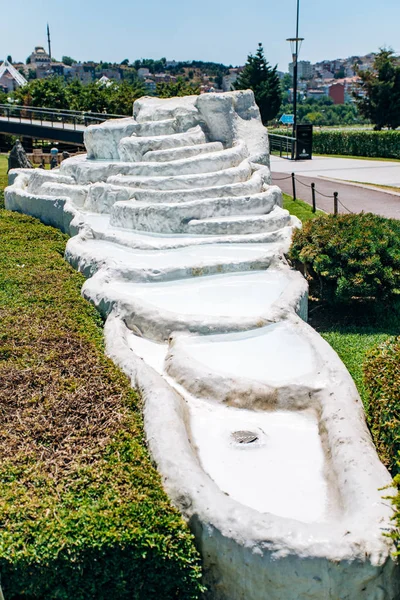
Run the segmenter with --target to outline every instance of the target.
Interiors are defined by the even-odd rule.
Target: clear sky
[[[7,9],[3,7],[0,43],[0,60],[11,54],[14,60],[25,60],[36,45],[46,45],[46,22],[50,24],[53,56],[60,60],[63,54],[79,60],[122,62],[127,57],[131,62],[137,58],[159,58],[163,56],[171,60],[207,60],[235,65],[244,64],[248,54],[255,51],[259,40],[263,43],[268,62],[286,71],[290,56],[289,44],[284,40],[295,35],[296,0],[139,0],[19,0],[15,6],[8,0]],[[386,45],[400,52],[399,26],[400,20],[400,0],[300,0],[300,36],[306,38],[299,58],[313,62],[326,58],[331,59],[357,54],[362,55]]]

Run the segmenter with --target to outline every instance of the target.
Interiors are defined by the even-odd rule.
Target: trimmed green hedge
[[[369,400],[370,425],[380,456],[392,473],[400,475],[400,466],[398,462],[400,454],[400,338],[388,340],[369,351],[363,366],[364,378]]]
[[[397,549],[396,555],[400,557],[400,368],[400,337],[388,340],[377,346],[369,352],[363,365],[364,379],[369,401],[370,427],[381,459],[394,477],[395,484],[399,490],[395,496],[390,498],[392,502],[394,511],[393,518],[396,528],[391,534]]]
[[[0,516],[0,566],[1,584],[6,600],[197,600],[202,592],[200,559],[191,534],[178,512],[171,505],[146,448],[140,400],[126,378],[104,354],[102,323],[97,311],[80,296],[83,278],[62,259],[67,237],[32,218],[1,210],[0,215]]]
[[[353,304],[374,302],[378,299],[390,302],[400,298],[400,221],[386,218],[370,213],[363,213],[355,215],[323,215],[304,223],[302,228],[294,232],[292,244],[288,256],[301,271],[309,278],[311,291],[314,296],[330,304]]]
[[[400,159],[400,131],[345,131],[314,131],[313,140],[313,152],[317,154],[358,156],[362,157],[381,158],[393,158]]]

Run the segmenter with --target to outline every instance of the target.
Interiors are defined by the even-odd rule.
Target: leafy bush
[[[397,550],[395,553],[396,556],[400,557],[400,491],[398,491],[397,490],[397,494],[391,498],[394,511],[393,519],[396,529],[392,532],[391,536],[396,546]],[[398,489],[400,490],[400,475],[398,475],[394,478],[394,482]]]
[[[390,339],[370,350],[363,365],[365,387],[368,394],[370,422],[370,427],[381,459],[391,472],[396,486],[400,490],[400,352],[400,337]],[[391,535],[397,548],[396,556],[400,556],[400,491],[391,499],[394,511],[393,520],[396,528]]]
[[[365,384],[368,394],[370,422],[371,430],[381,458],[393,474],[400,474],[400,466],[397,462],[400,456],[400,338],[388,340],[372,349],[368,354],[363,366]]]
[[[72,270],[63,259],[66,236],[34,219],[1,210],[0,215],[1,242],[0,259],[0,567],[2,589],[7,600],[196,600],[201,593],[199,556],[193,544],[193,538],[178,512],[171,506],[146,448],[139,398],[123,375],[104,354],[102,323],[97,311],[80,297],[83,277]]]
[[[356,215],[323,215],[305,223],[302,229],[295,231],[289,257],[309,278],[313,295],[331,304],[348,304],[364,301],[391,301],[399,297],[400,291],[400,221],[384,218],[370,213]]]
[[[313,140],[313,150],[315,153],[332,155],[345,155],[378,158],[393,158],[400,159],[400,131],[314,131]]]

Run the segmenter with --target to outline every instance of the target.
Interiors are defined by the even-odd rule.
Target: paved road
[[[339,200],[342,204],[339,203],[339,212],[345,213],[352,212],[370,212],[387,217],[400,219],[400,195],[391,194],[353,185],[347,185],[344,183],[328,181],[317,177],[307,177],[296,175],[296,197],[310,204],[312,203],[311,189],[310,184],[314,181],[316,190],[321,193],[316,193],[316,201],[317,207],[326,212],[333,212],[333,192],[337,191]],[[291,177],[284,173],[273,171],[275,164],[271,164],[272,170],[272,177],[273,183],[277,185],[287,194],[293,195]],[[330,196],[330,198],[323,197]]]
[[[347,181],[355,181],[357,182],[400,187],[400,162],[366,160],[346,158],[324,157],[315,156],[312,160],[302,161],[291,161],[275,156],[271,156],[271,167],[272,171],[284,173],[289,173],[294,172],[305,176],[314,177],[323,177]]]

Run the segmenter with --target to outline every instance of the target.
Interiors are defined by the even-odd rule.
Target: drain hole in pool
[[[232,436],[235,442],[241,444],[249,444],[253,443],[259,439],[258,435],[253,432],[244,430],[239,430],[241,431],[236,431],[232,433]]]

